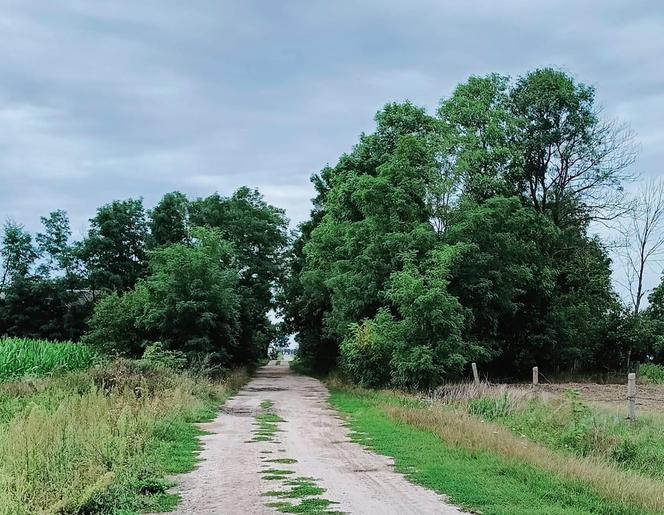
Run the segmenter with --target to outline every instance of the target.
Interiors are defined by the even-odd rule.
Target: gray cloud
[[[99,2],[83,1],[0,0],[0,218],[11,217],[36,230],[40,215],[64,207],[72,217],[74,227],[82,229],[96,207],[115,198],[143,196],[149,206],[165,192],[176,188],[192,195],[206,195],[217,189],[224,194],[243,184],[259,187],[269,200],[286,208],[294,223],[307,217],[312,190],[308,177],[352,146],[361,130],[371,130],[373,113],[386,102],[408,98],[431,109],[468,75],[498,72],[517,75],[536,66],[554,65],[574,73],[580,80],[595,85],[607,115],[631,124],[641,145],[638,169],[659,176],[664,155],[664,72],[660,64],[664,49],[664,4],[654,1],[531,2],[527,0],[459,2],[432,0],[404,1],[195,1],[162,0]]]

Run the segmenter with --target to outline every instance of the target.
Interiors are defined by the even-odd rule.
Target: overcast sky
[[[651,175],[661,174],[664,151],[664,3],[657,1],[442,1],[297,1],[143,0],[139,1],[43,0],[0,0],[0,219],[12,218],[35,230],[40,216],[60,207],[69,211],[75,232],[80,232],[96,207],[114,199],[143,196],[149,208],[163,193],[177,189],[196,197],[218,191],[226,195],[242,184],[258,187],[270,202],[283,206],[294,223],[307,217],[312,190],[308,177],[349,149],[362,131],[372,130],[374,112],[386,102],[407,99],[432,109],[469,75],[499,72],[515,76],[537,66],[555,66],[571,72],[581,81],[595,85],[608,117],[621,119],[634,129],[641,149],[637,169]]]

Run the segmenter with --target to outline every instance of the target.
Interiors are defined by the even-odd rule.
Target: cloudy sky
[[[651,175],[661,174],[664,155],[664,4],[658,1],[470,1],[287,1],[153,0],[104,2],[87,0],[0,0],[0,219],[12,218],[35,230],[41,215],[60,207],[70,212],[75,232],[80,232],[96,207],[113,199],[142,196],[149,207],[165,192],[177,189],[192,195],[207,195],[217,190],[225,194],[244,184],[258,187],[270,201],[284,207],[294,223],[306,217],[312,192],[309,176],[350,149],[360,132],[372,129],[374,112],[386,102],[407,99],[431,109],[468,75],[495,72],[518,75],[537,66],[552,65],[573,73],[580,80],[595,85],[606,114],[632,125],[641,147],[637,169]]]

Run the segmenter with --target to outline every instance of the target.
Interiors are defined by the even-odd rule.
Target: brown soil
[[[574,389],[579,392],[583,400],[604,407],[612,409],[626,411],[627,393],[627,385],[613,384],[567,383],[560,384],[542,384],[538,387],[543,391],[555,394],[560,394],[570,389]],[[664,385],[639,385],[637,387],[637,409],[646,412],[664,412]]]

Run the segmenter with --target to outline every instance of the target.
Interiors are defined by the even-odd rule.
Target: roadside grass
[[[355,439],[378,453],[393,457],[397,469],[414,482],[448,496],[453,504],[487,514],[522,515],[531,514],[615,514],[664,513],[664,482],[646,478],[592,458],[579,457],[545,447],[515,434],[509,429],[482,420],[459,409],[436,404],[399,393],[341,389],[337,386],[331,393],[330,403],[347,417]]]
[[[441,388],[433,397],[433,402],[461,409],[486,421],[495,423],[507,428],[517,435],[524,436],[549,448],[584,457],[592,457],[617,466],[624,470],[640,473],[649,478],[664,479],[664,416],[651,413],[640,413],[636,423],[630,423],[623,415],[607,409],[601,409],[583,402],[576,390],[569,390],[562,396],[544,395],[533,389],[501,385],[491,385],[457,384]]]
[[[167,475],[191,470],[195,463],[200,431],[191,423],[211,418],[221,402],[234,392],[246,379],[243,373],[234,373],[221,383],[139,361],[118,360],[81,371],[56,374],[50,377],[11,382],[0,385],[0,515],[25,515],[35,513],[138,513],[144,510],[158,511],[173,508],[178,498],[166,491],[172,484],[165,479]]]
[[[18,379],[25,376],[41,376],[55,372],[83,369],[91,366],[97,358],[96,353],[90,348],[86,346],[69,342],[52,342],[48,341],[22,338],[0,338],[0,382]]]

